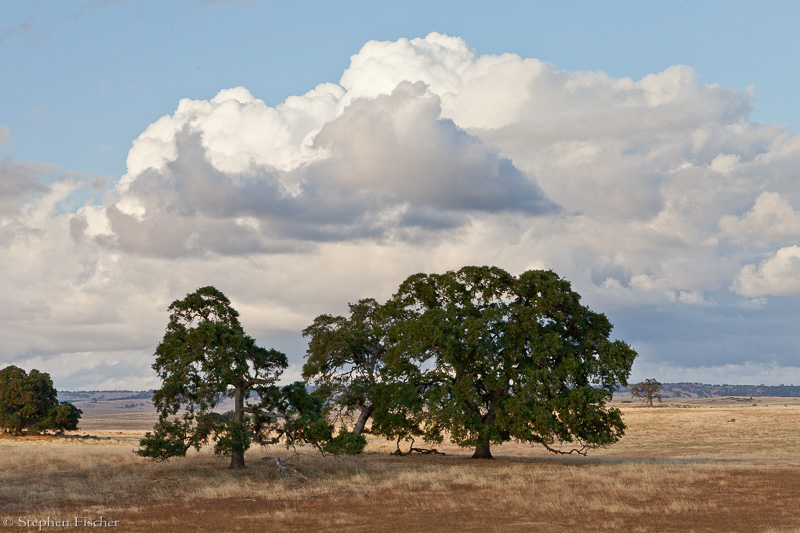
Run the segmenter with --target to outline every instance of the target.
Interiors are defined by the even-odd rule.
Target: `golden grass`
[[[687,408],[669,406],[654,408],[624,408],[624,419],[628,427],[625,437],[618,443],[604,450],[598,451],[599,456],[735,458],[800,458],[800,405],[783,406],[785,403],[725,405],[717,407],[707,401]]]
[[[321,457],[309,451],[297,461],[309,481],[289,483],[281,480],[274,463],[258,463],[259,456],[287,454],[285,448],[253,449],[247,454],[248,468],[240,472],[226,469],[227,461],[204,450],[167,463],[152,463],[133,454],[135,429],[112,428],[108,417],[90,422],[103,433],[126,432],[111,440],[52,439],[0,439],[0,516],[62,519],[83,516],[121,521],[116,531],[549,531],[739,531],[771,533],[800,532],[800,434],[800,405],[750,404],[715,405],[701,402],[690,408],[671,406],[650,409],[631,405],[622,407],[629,432],[620,443],[585,458],[551,456],[540,449],[513,443],[493,448],[497,461],[469,460],[469,452],[448,444],[439,446],[448,456],[388,456],[395,444],[373,439],[364,455],[353,457]]]

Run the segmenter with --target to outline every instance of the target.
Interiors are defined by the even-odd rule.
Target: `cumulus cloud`
[[[518,212],[529,216],[555,212],[558,207],[545,196],[532,176],[519,170],[493,146],[458,127],[452,120],[441,118],[440,99],[422,83],[401,82],[390,94],[353,100],[334,117],[337,90],[323,85],[300,99],[291,99],[274,110],[242,88],[222,91],[209,102],[182,101],[174,115],[162,118],[147,129],[134,144],[128,160],[129,171],[118,186],[120,200],[106,210],[108,232],[95,232],[97,240],[129,252],[169,256],[213,252],[227,254],[284,252],[306,248],[306,242],[401,239],[419,240],[422,233],[468,225],[470,213]],[[89,222],[81,218],[72,225],[76,239],[82,239]]]
[[[520,172],[509,159],[501,157],[497,149],[458,127],[451,119],[441,119],[440,98],[430,93],[422,82],[411,83],[403,81],[390,94],[354,100],[337,119],[326,125],[315,138],[315,145],[330,153],[332,157],[315,165],[322,168],[318,178],[349,191],[376,190],[405,204],[458,211],[484,211],[495,212],[512,210],[530,214],[546,213],[554,207],[544,196],[531,177]]]
[[[0,161],[0,246],[6,247],[19,240],[32,238],[39,230],[30,224],[28,219],[31,213],[26,213],[26,201],[36,197],[36,195],[45,194],[50,188],[41,182],[43,177],[51,170],[52,166],[44,164],[29,164],[12,161]]]
[[[424,38],[391,42],[369,42],[352,58],[350,68],[342,75],[341,84],[349,92],[345,100],[389,92],[403,80],[424,81],[433,92],[442,96],[444,116],[450,117],[465,128],[496,129],[514,126],[524,128],[530,135],[551,137],[553,133],[564,132],[572,140],[619,135],[627,136],[631,131],[675,129],[704,122],[736,120],[749,111],[751,103],[739,93],[725,88],[698,84],[693,70],[685,66],[675,66],[637,81],[627,78],[615,79],[601,72],[566,72],[549,63],[512,54],[479,56],[460,38],[433,33]],[[570,123],[563,123],[565,117],[572,117]]]
[[[792,206],[783,194],[772,192],[764,192],[757,197],[752,209],[741,218],[729,215],[723,216],[720,220],[719,225],[724,234],[739,240],[747,238],[783,242],[800,238],[800,215]]]
[[[313,135],[322,125],[336,117],[337,104],[344,91],[337,85],[326,83],[301,96],[293,96],[273,109],[242,87],[222,90],[209,101],[182,99],[173,114],[161,118],[152,124],[134,141],[127,160],[128,172],[120,183],[120,190],[125,192],[127,185],[148,169],[161,170],[178,156],[178,136],[188,128],[199,134],[209,162],[218,170],[235,174],[248,171],[252,167],[266,166],[281,170],[290,170],[315,158],[316,154],[310,148]]]
[[[780,248],[773,256],[761,262],[758,266],[748,265],[741,270],[732,287],[737,293],[747,297],[756,297],[768,295],[784,295],[800,293],[800,246],[794,245]]]
[[[777,126],[749,122],[753,94],[700,83],[691,67],[677,65],[634,81],[597,72],[565,71],[550,63],[513,54],[479,55],[462,39],[435,33],[418,39],[366,43],[337,83],[323,83],[272,108],[242,87],[224,89],[209,100],[181,100],[172,114],[157,119],[132,143],[125,175],[100,198],[86,180],[66,179],[44,184],[44,168],[13,162],[0,163],[0,215],[9,248],[0,265],[9,286],[0,295],[5,361],[86,361],[87,376],[133,373],[147,364],[117,364],[127,358],[146,357],[162,334],[169,302],[203,285],[214,284],[232,298],[248,330],[264,343],[286,348],[294,365],[301,364],[303,348],[298,332],[321,312],[344,312],[346,303],[364,297],[388,298],[406,275],[491,263],[515,272],[530,268],[551,268],[570,280],[591,307],[608,312],[620,335],[640,350],[643,369],[728,369],[763,363],[765,370],[793,366],[785,355],[796,342],[790,324],[799,313],[770,296],[800,293],[800,216],[794,207],[800,205],[800,137]],[[68,375],[71,384],[80,381],[76,370]]]

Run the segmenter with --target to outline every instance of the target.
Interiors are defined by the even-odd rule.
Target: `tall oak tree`
[[[386,356],[387,371],[419,391],[425,408],[414,410],[427,441],[441,442],[446,433],[458,445],[475,447],[474,458],[491,458],[490,445],[514,440],[541,444],[555,453],[586,453],[587,449],[612,443],[621,437],[625,428],[619,411],[606,405],[614,390],[626,383],[636,352],[624,342],[609,340],[612,326],[606,317],[582,305],[569,283],[550,271],[530,270],[516,277],[496,267],[468,267],[442,274],[417,274],[404,281],[393,299],[399,318],[392,327],[392,341]],[[566,451],[558,444],[575,444]]]

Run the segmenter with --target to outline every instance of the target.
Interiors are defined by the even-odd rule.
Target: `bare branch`
[[[258,462],[263,462],[274,461],[280,473],[282,478],[290,483],[294,482],[295,479],[300,480],[307,481],[308,477],[303,474],[301,469],[292,462],[301,455],[295,450],[295,454],[286,459],[282,459],[278,456],[266,456],[261,458]]]
[[[429,449],[425,448],[415,448],[414,445],[415,440],[412,436],[408,452],[403,452],[400,448],[400,443],[403,437],[398,437],[397,442],[397,449],[389,455],[394,455],[401,456],[410,455],[413,453],[423,454],[446,455],[444,452],[440,452],[434,448]]]

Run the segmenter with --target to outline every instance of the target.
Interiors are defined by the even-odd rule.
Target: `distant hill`
[[[153,394],[153,390],[143,391],[117,390],[98,390],[96,391],[58,391],[58,398],[60,401],[77,402],[88,402],[106,400],[104,401],[113,400],[117,401],[122,400],[150,400]]]
[[[760,385],[731,385],[727,384],[715,385],[699,383],[683,382],[679,383],[662,383],[661,395],[665,398],[704,398],[736,396],[741,397],[800,397],[800,385],[778,385],[774,386]],[[118,402],[127,401],[136,403],[125,404],[122,408],[128,408],[135,406],[151,405],[153,390],[143,391],[112,390],[95,391],[58,391],[59,400],[74,403]],[[630,387],[626,387],[617,391],[616,395],[625,395],[629,393]]]
[[[683,382],[681,383],[662,383],[661,394],[663,398],[703,398],[737,396],[746,397],[800,397],[800,386],[790,385],[778,385],[774,386],[760,385],[731,385],[725,384],[717,385]],[[626,387],[619,390],[617,394],[628,394],[631,387]]]

